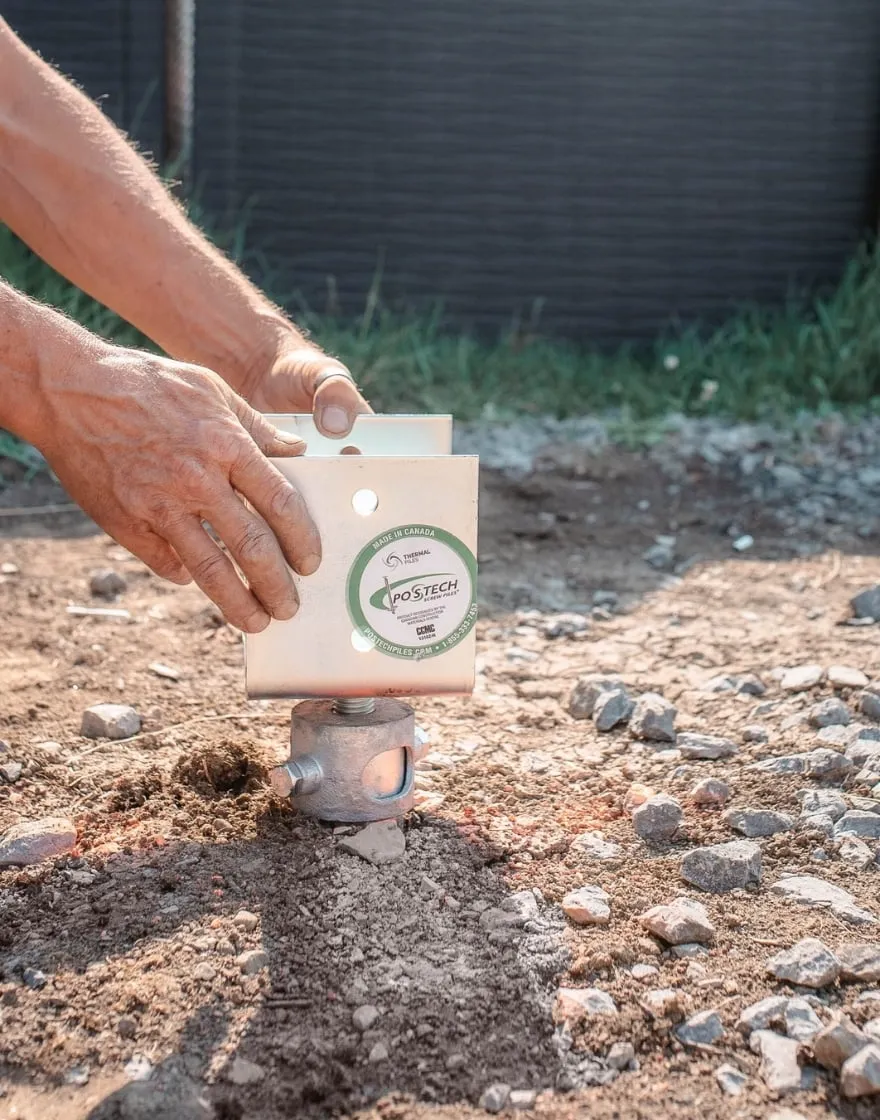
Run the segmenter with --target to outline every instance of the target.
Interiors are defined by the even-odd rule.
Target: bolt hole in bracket
[[[299,613],[289,621],[273,621],[263,633],[246,636],[246,684],[249,697],[304,700],[292,710],[290,759],[271,773],[273,787],[303,813],[323,820],[356,822],[399,817],[413,808],[413,763],[426,746],[416,733],[414,711],[399,697],[470,693],[474,687],[475,649],[478,459],[452,454],[452,422],[449,416],[361,416],[344,447],[319,434],[310,415],[273,415],[268,418],[283,431],[303,437],[308,449],[303,457],[272,462],[301,492],[321,533],[324,559],[317,573],[305,578],[294,576],[302,598]]]

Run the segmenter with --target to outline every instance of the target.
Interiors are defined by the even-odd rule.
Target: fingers
[[[192,577],[168,543],[152,531],[146,530],[138,533],[132,533],[125,531],[113,531],[112,535],[117,542],[146,564],[157,576],[184,587],[192,582]]]
[[[226,546],[247,579],[251,592],[272,618],[291,619],[298,609],[299,599],[296,588],[278,541],[263,517],[247,508],[235,494],[230,492],[228,497],[212,505],[210,515],[212,527]]]
[[[325,367],[316,373],[314,381],[318,386],[313,395],[312,408],[317,428],[323,435],[333,438],[342,438],[350,433],[358,415],[371,413],[370,407],[361,396],[352,380],[342,370],[339,374],[331,372],[333,367]]]
[[[245,451],[230,471],[230,480],[237,491],[250,502],[262,517],[267,527],[275,536],[290,566],[303,575],[310,575],[319,567],[322,555],[320,536],[301,495],[268,460],[255,451]],[[219,530],[212,512],[211,519]],[[228,546],[230,541],[224,536]]]
[[[233,400],[233,406],[239,420],[254,442],[263,454],[270,457],[295,457],[305,454],[307,444],[297,436],[283,432],[273,426],[268,420],[239,397],[235,396]]]
[[[230,623],[245,632],[258,633],[269,624],[270,615],[252,592],[244,585],[230,561],[204,531],[198,518],[194,516],[186,516],[167,529],[168,540],[196,583],[219,608]],[[212,512],[212,522],[217,516]]]

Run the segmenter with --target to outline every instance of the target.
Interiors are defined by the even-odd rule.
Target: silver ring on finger
[[[313,386],[313,393],[317,393],[318,389],[327,381],[335,377],[341,377],[346,379],[354,385],[355,384],[353,375],[344,366],[329,366],[321,371],[315,379]]]

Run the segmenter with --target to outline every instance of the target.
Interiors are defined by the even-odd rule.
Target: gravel
[[[679,1041],[686,1045],[712,1045],[724,1035],[724,1028],[718,1012],[714,1010],[706,1010],[692,1016],[675,1029],[675,1034]]]
[[[130,738],[141,730],[141,720],[136,710],[128,705],[107,703],[93,706],[83,712],[80,732],[85,738],[119,740]]]
[[[767,971],[776,978],[804,987],[819,989],[834,983],[840,972],[840,962],[828,947],[817,938],[805,938],[789,949],[781,951],[767,962]]]
[[[797,795],[801,803],[801,807],[803,815],[822,814],[829,816],[834,822],[841,817],[847,811],[847,804],[843,797],[835,790],[814,789],[800,790]]]
[[[750,1034],[754,1031],[766,1029],[774,1025],[780,1025],[784,1023],[786,1009],[790,1001],[788,997],[780,996],[769,996],[745,1008],[741,1013],[737,1022],[737,1027],[743,1034]]]
[[[842,944],[836,952],[841,965],[841,980],[848,982],[856,982],[872,984],[880,982],[880,943],[859,942]]]
[[[114,600],[127,589],[127,581],[123,575],[112,569],[101,569],[91,572],[89,579],[89,589],[92,596],[109,600]]]
[[[845,1062],[841,1070],[841,1090],[844,1096],[850,1098],[858,1098],[880,1094],[880,1045],[870,1044],[859,1051]]]
[[[684,759],[695,760],[718,760],[728,758],[738,753],[739,747],[729,739],[709,735],[689,733],[681,733],[676,740],[676,746]]]
[[[749,1042],[751,1050],[761,1056],[761,1077],[769,1089],[780,1094],[797,1090],[801,1087],[802,1073],[798,1061],[799,1042],[768,1030],[756,1030],[751,1036]]]
[[[270,960],[269,956],[265,951],[255,949],[243,952],[236,959],[236,963],[243,975],[255,975],[269,966]]]
[[[358,856],[372,865],[379,866],[398,860],[405,854],[406,846],[405,836],[395,821],[376,821],[361,829],[355,835],[343,837],[339,842],[340,849]]]
[[[815,728],[819,729],[834,726],[846,726],[852,721],[852,715],[847,705],[837,698],[831,698],[819,702],[810,709],[808,716],[808,722]]]
[[[748,1076],[733,1065],[724,1064],[715,1071],[715,1078],[722,1091],[729,1096],[740,1096],[748,1081]]]
[[[353,1024],[357,1030],[363,1033],[370,1029],[373,1025],[380,1017],[380,1012],[374,1005],[362,1005],[355,1010],[352,1016],[352,1020]]]
[[[829,1024],[815,1036],[812,1047],[815,1060],[826,1069],[839,1070],[845,1061],[865,1047],[870,1040],[848,1017],[838,1012]]]
[[[556,1016],[562,1020],[577,1019],[599,1015],[613,1015],[617,1013],[617,1007],[612,997],[605,992],[594,988],[577,989],[561,987],[557,990],[554,1005]]]
[[[704,778],[695,785],[690,793],[690,797],[694,804],[702,806],[722,806],[729,800],[731,793],[729,785],[721,779],[715,778]]]
[[[511,1094],[511,1086],[504,1083],[496,1083],[489,1086],[480,1097],[479,1106],[485,1111],[493,1114],[501,1112],[507,1105]]]
[[[601,693],[621,687],[621,682],[618,678],[595,675],[589,675],[579,679],[572,690],[568,705],[568,711],[573,718],[579,720],[592,718],[596,703]]]
[[[870,924],[878,921],[871,913],[856,906],[853,896],[842,888],[815,876],[784,876],[771,886],[770,891],[809,908],[826,909],[852,924]]]
[[[642,695],[636,701],[630,721],[630,729],[635,738],[650,741],[674,743],[676,739],[675,724],[677,709],[661,695],[649,692]]]
[[[682,808],[678,801],[666,794],[659,794],[649,798],[635,809],[632,814],[633,826],[638,836],[647,842],[662,843],[671,841],[681,825],[683,818]]]
[[[850,809],[835,824],[835,836],[850,835],[870,839],[880,839],[880,815],[862,810]]]
[[[634,707],[632,700],[624,688],[615,688],[601,692],[596,701],[593,711],[593,719],[597,730],[605,732],[610,730],[629,719]]]
[[[787,814],[767,809],[745,808],[731,808],[724,813],[722,819],[733,829],[748,838],[768,837],[777,833],[791,830],[795,823],[794,818]]]
[[[784,1017],[785,1029],[787,1036],[801,1042],[806,1042],[813,1038],[822,1028],[823,1024],[807,1000],[795,998],[788,1001]]]
[[[602,861],[619,859],[623,851],[622,847],[615,842],[606,840],[600,832],[592,831],[577,835],[572,842],[572,846],[591,858]]]
[[[0,867],[32,865],[67,854],[72,851],[76,843],[76,827],[70,819],[58,817],[50,817],[31,822],[25,822],[12,826],[0,839]]]
[[[880,621],[880,584],[864,589],[851,599],[851,606],[854,617],[859,618],[869,618]]]
[[[861,871],[867,870],[875,861],[875,853],[864,841],[853,835],[847,834],[841,837],[837,849],[838,858],[843,862]]]
[[[567,917],[579,925],[607,925],[610,919],[610,897],[601,887],[588,885],[568,892],[562,900],[562,908]]]
[[[788,669],[783,673],[780,683],[781,688],[788,692],[800,692],[810,690],[821,682],[824,676],[824,668],[819,665],[812,664]]]
[[[761,850],[758,844],[744,840],[693,849],[686,853],[681,859],[681,874],[686,881],[703,890],[713,893],[723,893],[759,884],[762,876]]]
[[[669,904],[656,906],[641,915],[639,921],[643,927],[669,945],[677,945],[710,942],[715,934],[715,929],[704,906],[698,902],[686,897],[679,897]]]
[[[832,665],[826,675],[828,683],[837,688],[851,688],[856,689],[865,688],[869,682],[867,675],[859,669],[840,665]]]

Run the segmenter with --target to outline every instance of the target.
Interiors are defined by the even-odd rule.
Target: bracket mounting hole
[[[370,653],[374,648],[374,644],[357,631],[353,631],[350,638],[352,647],[359,653]]]
[[[357,491],[352,498],[352,506],[355,512],[364,517],[369,516],[377,510],[379,503],[378,495],[374,491],[367,489],[363,489]]]
[[[341,449],[340,454],[343,455],[360,455],[362,454],[361,450],[357,446],[351,445],[347,445]]]

